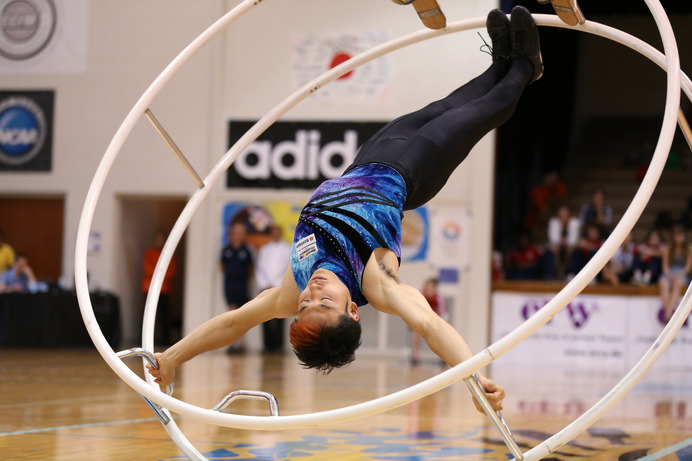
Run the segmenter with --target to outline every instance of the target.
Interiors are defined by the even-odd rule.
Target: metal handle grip
[[[478,401],[485,412],[499,431],[505,443],[517,461],[523,460],[524,456],[513,437],[511,432],[500,411],[495,410],[490,403],[487,398],[484,390],[477,375],[473,374],[468,378],[463,379]]]
[[[254,399],[265,400],[269,403],[271,416],[279,416],[279,409],[277,400],[274,395],[262,391],[242,390],[237,390],[226,395],[216,406],[211,409],[214,411],[222,411],[229,406],[232,401],[238,399]]]
[[[136,356],[139,356],[145,359],[153,368],[158,369],[158,363],[153,353],[142,348],[136,348],[129,349],[116,353],[117,357],[124,359]],[[146,403],[159,419],[164,426],[170,422],[170,415],[160,406],[156,404],[143,395],[140,395]],[[173,384],[165,386],[165,393],[170,396],[173,391]]]
[[[140,356],[146,360],[154,369],[158,369],[158,363],[153,353],[149,351],[139,347],[135,347],[130,349],[124,350],[116,354],[120,359],[124,359],[136,356]],[[164,392],[168,395],[172,395],[173,391],[173,384],[165,386]]]

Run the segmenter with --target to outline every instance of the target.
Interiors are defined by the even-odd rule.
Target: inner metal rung
[[[516,460],[520,461],[524,459],[524,455],[514,439],[512,434],[500,411],[494,409],[488,400],[476,374],[473,374],[469,377],[464,379],[467,385],[478,401],[485,412],[499,431],[505,443]]]
[[[190,163],[151,111],[151,110],[147,108],[145,114],[149,121],[151,122],[155,129],[177,158],[198,187],[200,189],[204,187],[204,183],[194,169]]]
[[[215,411],[222,411],[230,405],[235,399],[256,399],[268,401],[270,408],[270,416],[279,416],[279,410],[278,403],[274,395],[266,392],[249,390],[237,390],[239,391],[234,391],[226,395],[212,410]]]

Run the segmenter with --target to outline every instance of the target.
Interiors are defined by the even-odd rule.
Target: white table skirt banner
[[[580,295],[531,337],[501,357],[499,361],[510,361],[515,364],[543,366],[572,364],[576,366],[613,367],[631,368],[647,350],[663,328],[660,298],[653,296],[586,295]],[[496,341],[511,331],[540,309],[553,297],[549,294],[509,292],[496,291],[492,297],[492,342]],[[692,368],[692,319],[688,319],[672,343],[659,360],[656,366],[671,368]]]

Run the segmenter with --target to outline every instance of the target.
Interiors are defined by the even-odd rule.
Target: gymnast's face
[[[337,323],[341,315],[346,313],[357,322],[359,318],[357,304],[352,301],[347,287],[338,278],[334,273],[325,269],[318,269],[313,274],[305,289],[300,294],[297,318],[297,322],[317,323],[324,325],[331,325]]]

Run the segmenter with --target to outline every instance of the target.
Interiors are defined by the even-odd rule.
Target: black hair
[[[311,323],[304,323],[292,322],[290,329],[290,339],[294,352],[298,358],[301,366],[313,369],[324,374],[328,374],[335,368],[341,368],[351,363],[355,358],[355,352],[361,344],[361,325],[345,312],[335,325],[322,325]]]

